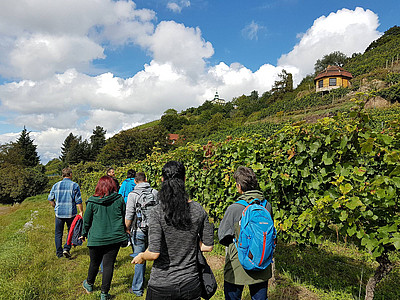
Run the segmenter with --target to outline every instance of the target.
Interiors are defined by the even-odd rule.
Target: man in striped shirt
[[[67,258],[71,258],[70,250],[71,246],[66,243],[63,248],[62,244],[62,240],[65,222],[67,224],[68,232],[77,212],[77,207],[79,210],[79,214],[83,217],[83,207],[80,189],[78,184],[72,181],[72,172],[71,168],[64,168],[62,171],[63,180],[54,184],[49,194],[48,199],[55,211],[55,238],[56,254],[58,258],[64,256]]]

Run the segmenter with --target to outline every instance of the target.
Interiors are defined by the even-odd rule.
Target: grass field
[[[54,213],[46,198],[46,194],[26,199],[22,204],[11,206],[0,205],[0,299],[99,299],[101,275],[98,275],[95,285],[95,292],[87,296],[82,287],[82,281],[86,278],[89,261],[88,249],[85,244],[71,250],[72,259],[68,260],[64,258],[59,259],[55,256],[54,235]],[[274,283],[270,282],[269,300],[298,299],[358,299],[363,299],[366,282],[376,266],[368,254],[359,252],[354,246],[338,243],[327,242],[317,247],[300,247],[294,244],[288,245],[279,242],[275,256],[276,266],[276,278]],[[145,297],[135,297],[127,292],[133,278],[133,267],[130,263],[130,247],[121,249],[118,255],[110,293],[117,299],[142,299]],[[400,256],[397,252],[391,259],[396,262],[396,267],[377,287],[375,299],[395,300],[400,298]],[[214,250],[207,258],[217,278],[220,287],[213,299],[223,299],[223,280],[224,248],[217,243]],[[151,264],[147,264],[146,279],[149,278]],[[250,299],[247,288],[242,299]]]

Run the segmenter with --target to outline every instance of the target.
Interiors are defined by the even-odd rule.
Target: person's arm
[[[79,185],[75,183],[74,186],[74,200],[78,209],[79,209],[79,214],[82,218],[83,216],[83,206],[82,202],[81,193]]]
[[[200,247],[200,251],[205,252],[210,252],[213,250],[214,238],[214,228],[213,224],[209,222],[208,214],[203,210],[204,216],[203,220],[202,229],[200,233],[200,239],[199,243]]]
[[[79,211],[79,214],[82,218],[83,216],[83,204],[81,203],[76,205],[78,206],[77,207]]]
[[[205,252],[211,252],[213,250],[213,246],[209,246],[205,245],[201,240],[200,243],[200,251]]]
[[[132,220],[125,219],[125,229],[128,234],[132,233],[131,232],[130,229],[132,224]]]
[[[152,252],[147,249],[145,252],[141,252],[135,257],[134,258],[131,263],[134,264],[143,264],[146,260],[152,261],[156,260],[160,255],[160,253]]]
[[[233,209],[232,205],[228,207],[222,220],[220,223],[218,230],[218,236],[220,244],[224,246],[229,246],[229,244],[233,243],[234,235],[235,237],[234,226],[234,218]]]
[[[48,200],[52,207],[54,208],[56,204],[55,201],[54,184],[48,196]]]
[[[125,192],[126,188],[125,189],[126,184],[126,180],[124,180],[121,185],[119,189],[118,193],[124,197],[125,198],[126,194],[125,196]]]
[[[135,204],[135,194],[133,193],[129,193],[126,205],[125,221],[126,231],[128,233],[130,233],[130,231],[134,217],[136,213]]]
[[[79,238],[84,241],[87,236],[89,231],[92,224],[93,214],[91,207],[92,204],[89,202],[88,204],[87,202],[86,210],[83,219],[82,234],[83,235]]]

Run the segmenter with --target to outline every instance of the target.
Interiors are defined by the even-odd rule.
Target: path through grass
[[[101,278],[99,274],[95,284],[95,292],[91,295],[86,294],[81,285],[86,276],[89,263],[89,254],[86,245],[72,249],[72,260],[55,257],[54,234],[54,213],[46,199],[47,194],[26,199],[22,204],[14,206],[0,206],[0,300],[47,299],[99,299]],[[322,246],[301,248],[295,245],[279,244],[276,253],[276,283],[270,287],[269,300],[324,299],[358,299],[360,281],[362,294],[368,277],[373,271],[373,262],[369,260],[367,255],[359,253],[355,248],[329,243]],[[130,263],[130,247],[121,249],[118,255],[110,293],[117,299],[144,299],[144,297],[137,297],[127,292],[133,278],[133,267]],[[396,267],[392,272],[378,287],[376,299],[400,299],[400,270],[398,262]],[[207,257],[214,271],[220,287],[213,299],[223,299],[223,277],[224,249],[219,244],[212,253]],[[148,281],[151,263],[147,265],[146,279]],[[250,299],[247,288],[242,299]],[[364,276],[361,282],[361,269]],[[398,256],[392,259],[399,261]]]

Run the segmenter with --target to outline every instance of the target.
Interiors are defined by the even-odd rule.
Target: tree
[[[172,108],[168,109],[162,114],[165,115],[177,115],[177,110],[176,110]]]
[[[22,152],[19,146],[14,142],[10,143],[9,143],[2,145],[0,145],[0,164],[4,164],[7,163],[21,166],[25,165],[23,163],[24,156],[23,158]]]
[[[0,178],[0,203],[6,203],[8,204],[16,202],[22,202],[25,198],[42,193],[48,182],[47,176],[40,171],[37,167],[22,167],[19,165],[7,163],[0,164],[0,171],[2,175]]]
[[[94,161],[101,150],[106,144],[106,140],[105,136],[106,132],[101,126],[96,126],[91,137],[90,138],[91,143],[90,146],[90,160]]]
[[[67,156],[71,149],[74,143],[75,144],[77,141],[77,137],[72,134],[72,132],[71,132],[64,141],[61,148],[61,154],[60,159],[64,162],[66,162]]]
[[[164,114],[161,118],[160,125],[167,129],[168,131],[172,133],[176,132],[181,129],[182,129],[183,125],[184,125],[188,124],[188,120],[184,117],[177,114]]]
[[[324,55],[322,59],[318,59],[314,66],[315,73],[317,74],[321,72],[330,65],[335,66],[343,67],[346,62],[348,61],[348,57],[343,53],[339,51],[335,51],[329,54],[325,55]]]
[[[86,140],[82,141],[82,137],[74,136],[71,132],[64,141],[61,150],[61,154],[60,158],[64,164],[64,166],[73,164],[77,164],[82,161],[84,162],[90,160],[90,145]]]
[[[273,86],[271,91],[275,93],[278,92],[284,93],[293,91],[293,78],[292,74],[283,69],[282,72],[277,76],[281,79],[276,81],[275,80],[274,86]]]
[[[36,166],[40,163],[40,159],[36,150],[37,146],[33,144],[33,140],[30,138],[29,133],[25,127],[24,125],[24,128],[21,133],[15,144],[18,147],[22,154],[23,159],[22,161],[23,165],[30,167]]]
[[[107,144],[102,149],[98,156],[97,160],[104,165],[120,164],[126,162],[136,161],[145,159],[147,154],[151,154],[153,147],[157,144],[162,150],[166,150],[168,146],[167,132],[162,126],[155,126],[150,128],[142,129],[133,128],[128,130],[122,131],[107,140]]]

